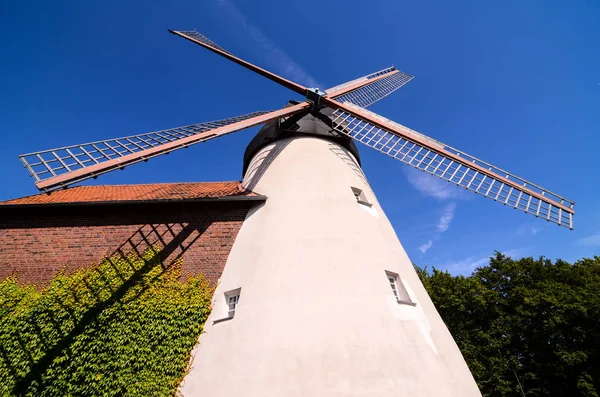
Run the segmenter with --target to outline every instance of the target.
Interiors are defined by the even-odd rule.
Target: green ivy
[[[40,290],[30,286],[20,285],[16,278],[8,278],[0,282],[0,395],[7,396],[172,396],[187,369],[190,353],[198,338],[209,313],[213,287],[201,276],[187,279],[185,283],[180,282],[181,262],[177,262],[165,269],[160,259],[159,248],[147,249],[141,256],[126,256],[107,258],[96,268],[79,271],[68,276],[61,274],[55,277],[47,288]]]

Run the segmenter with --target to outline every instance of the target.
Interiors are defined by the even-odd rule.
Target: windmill
[[[265,124],[248,146],[244,158],[244,186],[268,196],[266,204],[250,212],[239,232],[214,295],[213,310],[194,353],[193,363],[181,386],[182,395],[243,396],[373,396],[382,394],[433,396],[479,396],[479,392],[459,350],[427,294],[361,170],[356,141],[411,166],[500,203],[564,227],[573,229],[574,202],[445,144],[365,109],[409,82],[413,77],[391,67],[323,91],[305,87],[239,58],[195,31],[169,31],[290,89],[305,98],[303,102],[291,101],[281,110],[254,112],[233,118],[25,154],[19,157],[35,180],[36,187],[48,193],[113,170],[250,127]]]

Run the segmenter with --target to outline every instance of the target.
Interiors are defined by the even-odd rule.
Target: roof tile
[[[204,182],[122,185],[80,186],[53,192],[49,194],[44,193],[0,202],[0,205],[36,205],[65,203],[86,203],[120,201],[175,200],[230,197],[239,196],[258,196],[257,194],[242,187],[240,181],[230,182]]]

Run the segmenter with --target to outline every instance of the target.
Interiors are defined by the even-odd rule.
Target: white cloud
[[[517,234],[522,235],[535,235],[544,228],[540,227],[536,227],[532,225],[526,224],[524,224],[519,227],[517,231]]]
[[[434,241],[430,240],[428,242],[419,246],[418,248],[421,252],[421,253],[425,254],[431,247]]]
[[[228,16],[235,20],[237,26],[242,28],[246,35],[254,41],[261,49],[261,53],[268,63],[280,73],[294,80],[299,83],[314,87],[319,86],[313,77],[303,70],[303,68],[289,57],[286,53],[274,44],[269,38],[264,35],[260,29],[249,23],[244,15],[230,0],[219,0],[218,4],[226,10]]]
[[[456,207],[456,203],[452,202],[445,206],[436,226],[437,233],[434,233],[433,240],[429,240],[425,243],[417,247],[420,252],[424,255],[432,246],[434,240],[441,238],[441,234],[448,230],[450,224],[454,217]]]
[[[453,220],[456,207],[456,203],[452,202],[444,207],[442,215],[439,219],[437,226],[437,231],[440,233],[447,231],[452,220]],[[417,247],[423,255],[431,248],[433,244],[433,240],[428,240],[427,242]],[[436,240],[440,238],[440,234],[435,234],[434,239]]]
[[[437,198],[441,200],[452,199],[467,199],[470,197],[465,194],[465,191],[454,184],[446,181],[422,171],[417,170],[413,168],[406,168],[405,172],[408,180],[411,185],[424,195]]]
[[[486,256],[473,256],[457,261],[451,262],[441,267],[441,268],[446,270],[453,274],[462,274],[467,275],[473,272],[476,268],[484,266],[488,264],[490,259],[490,255]],[[502,254],[508,257],[515,259],[522,257],[520,254],[525,250],[521,248],[516,249],[511,249],[503,251]]]
[[[594,234],[596,235],[591,235],[582,239],[578,240],[578,244],[586,246],[596,247],[600,246],[600,234]]]
[[[468,274],[477,268],[483,266],[489,262],[489,255],[484,257],[469,257],[459,261],[452,262],[444,266],[444,268],[453,274]]]
[[[450,224],[454,217],[454,213],[456,208],[456,203],[451,202],[444,209],[442,216],[441,216],[437,225],[437,231],[442,233],[446,231],[449,227]]]
[[[514,248],[516,249],[511,249],[500,252],[505,256],[510,257],[514,259],[517,259],[521,257],[523,255],[521,255],[525,249],[521,248]]]

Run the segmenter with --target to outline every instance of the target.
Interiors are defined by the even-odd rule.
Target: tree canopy
[[[560,260],[553,262],[545,257],[514,260],[496,251],[488,265],[476,269],[470,276],[454,276],[436,269],[429,270],[416,268],[437,309],[457,342],[484,396],[521,396],[520,383],[525,396],[600,396],[600,365],[598,353],[600,342],[600,257],[579,260],[573,264]]]

